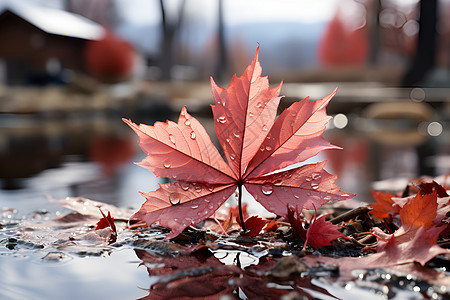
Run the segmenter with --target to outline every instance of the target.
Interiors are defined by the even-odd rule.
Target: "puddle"
[[[38,250],[25,253],[5,254],[4,252],[0,254],[0,265],[3,275],[0,281],[0,299],[43,299],[139,299],[147,294],[140,288],[148,286],[148,276],[144,268],[138,268],[139,262],[132,249],[124,249],[101,257],[80,257],[72,255],[67,255],[60,261],[50,261],[42,259],[48,255]]]
[[[80,198],[68,198],[60,201],[59,205],[51,201],[45,205],[48,209],[29,212],[3,208],[0,231],[0,267],[4,275],[0,281],[0,299],[173,299],[197,297],[208,297],[218,299],[442,299],[448,299],[450,286],[433,285],[415,276],[413,272],[421,272],[420,268],[390,270],[384,269],[357,271],[350,274],[340,274],[336,267],[324,265],[318,268],[310,267],[302,260],[300,252],[292,251],[287,244],[232,236],[222,236],[212,240],[198,232],[198,242],[172,242],[163,240],[168,231],[156,227],[136,231],[125,228],[126,223],[117,219],[118,237],[116,243],[108,244],[108,228],[94,231],[95,224],[101,215],[96,209],[101,205],[103,211],[112,211],[115,216],[127,216],[129,210]]]

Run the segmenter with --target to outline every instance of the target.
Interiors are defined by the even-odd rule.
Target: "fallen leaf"
[[[389,193],[384,193],[376,191],[371,190],[371,194],[376,202],[377,203],[369,205],[373,208],[370,212],[373,216],[382,220],[391,216],[397,215],[399,212],[399,208],[392,199],[393,195]]]
[[[300,214],[301,212],[298,211],[298,209],[292,209],[288,208],[288,214],[286,220],[290,223],[292,227],[299,235],[302,240],[305,241],[307,240],[306,231],[303,225],[305,221],[303,219]]]
[[[430,194],[434,191],[436,191],[437,195],[437,196],[442,198],[445,197],[449,197],[449,195],[447,193],[446,189],[439,184],[433,180],[432,182],[426,182],[419,184],[420,191],[422,195]]]
[[[365,256],[359,257],[345,257],[336,259],[329,257],[315,257],[309,256],[305,257],[305,262],[312,266],[318,262],[337,265],[341,271],[345,270],[366,269],[378,268],[394,266],[410,263],[417,262],[423,265],[430,260],[439,254],[450,253],[450,250],[441,248],[432,241],[440,234],[434,228],[427,230],[422,226],[411,236],[407,238],[397,237],[393,234],[389,235],[381,247],[377,248],[379,252]]]
[[[247,230],[247,232],[243,233],[247,236],[251,236],[252,237],[257,236],[266,225],[266,224],[270,222],[268,220],[264,220],[261,218],[257,216],[252,216],[247,219],[246,219],[244,223]],[[235,220],[241,225],[240,222],[239,217]]]
[[[422,196],[419,192],[415,197],[414,197],[409,200],[400,210],[400,217],[402,225],[405,231],[412,230],[421,226],[425,227],[427,229],[431,227],[436,216],[436,212],[438,207],[437,200],[437,194],[435,190],[430,194],[426,194]]]
[[[97,223],[97,225],[95,229],[96,230],[102,229],[107,227],[111,227],[111,229],[115,232],[117,231],[114,223],[114,219],[111,215],[109,211],[108,210],[108,214],[106,217],[105,215],[101,209],[99,209],[101,213],[103,216]]]
[[[175,237],[190,225],[195,225],[209,217],[237,190],[241,190],[242,186],[271,213],[287,218],[288,207],[296,207],[300,210],[318,208],[330,201],[339,201],[353,198],[353,194],[345,193],[334,183],[337,177],[330,174],[323,170],[325,162],[295,167],[285,172],[281,169],[304,161],[314,156],[323,150],[340,148],[332,145],[321,136],[330,117],[326,114],[326,107],[336,91],[322,99],[315,101],[303,100],[293,104],[276,117],[281,85],[270,89],[268,77],[261,77],[262,69],[258,58],[259,46],[254,58],[241,77],[233,77],[227,89],[221,88],[211,79],[212,92],[215,102],[212,108],[216,132],[228,165],[222,158],[201,124],[183,108],[177,123],[169,121],[163,123],[157,122],[152,126],[135,124],[129,120],[123,120],[140,136],[139,145],[148,156],[138,165],[150,169],[157,177],[164,177],[177,181],[161,185],[158,190],[147,193],[142,193],[147,200],[132,219],[144,220],[148,226],[156,222],[171,229],[167,239]]]
[[[308,228],[306,232],[306,241],[315,249],[327,246],[330,246],[332,241],[336,240],[338,238],[342,238],[349,239],[345,235],[337,230],[340,227],[325,220],[326,216],[327,215],[323,215],[312,222]]]

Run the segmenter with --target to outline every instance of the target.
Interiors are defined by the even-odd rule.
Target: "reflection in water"
[[[0,200],[8,201],[0,205],[14,206],[8,203],[17,199],[34,202],[46,195],[56,198],[71,196],[82,196],[101,201],[128,206],[137,206],[143,201],[138,191],[148,191],[155,188],[157,182],[151,173],[132,164],[133,161],[139,161],[141,157],[134,157],[139,154],[134,138],[130,133],[128,128],[121,120],[121,115],[117,114],[107,115],[70,115],[65,118],[49,117],[37,115],[14,115],[2,114],[0,121]],[[153,123],[155,119],[151,118],[144,122]]]
[[[239,253],[234,257],[234,264],[224,264],[207,248],[201,246],[190,253],[177,254],[173,253],[167,256],[161,256],[142,250],[135,250],[136,254],[147,268],[149,275],[154,283],[150,287],[148,296],[141,299],[180,299],[184,297],[193,298],[218,298],[225,295],[230,297],[225,299],[279,299],[283,296],[288,296],[288,299],[338,299],[323,288],[312,283],[312,277],[299,275],[307,270],[307,267],[291,256],[283,257],[277,257],[264,256],[260,257],[257,264],[242,268],[241,259]],[[240,252],[243,256],[246,252]]]

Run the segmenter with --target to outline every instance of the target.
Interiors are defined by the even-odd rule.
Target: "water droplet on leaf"
[[[318,173],[313,173],[312,176],[311,176],[313,180],[319,180],[321,177],[322,176]]]
[[[226,122],[226,117],[224,116],[220,116],[219,118],[218,116],[217,122],[222,123],[222,124]]]
[[[169,134],[169,138],[172,143],[175,144],[176,142],[175,136],[171,134]]]
[[[271,151],[272,149],[272,147],[267,145],[266,147],[265,145],[265,149],[268,151]]]
[[[192,205],[191,207],[192,209],[196,209],[200,206],[198,205]]]
[[[263,131],[267,131],[268,129],[269,128],[265,125],[263,125],[262,129]]]
[[[190,126],[191,122],[189,119],[186,119],[184,123],[186,126]]]
[[[319,188],[319,185],[317,184],[312,183],[311,186],[311,188],[315,190]]]
[[[261,186],[261,190],[263,194],[269,196],[267,195],[271,195],[273,192],[273,188],[271,184],[267,183],[266,183]]]
[[[181,198],[180,198],[179,194],[175,193],[171,194],[170,193],[169,200],[172,205],[176,205],[180,204],[180,202]]]
[[[169,169],[171,166],[171,164],[169,160],[167,160],[163,162],[163,164],[164,168]]]
[[[193,141],[196,137],[196,135],[194,131],[192,131],[190,135],[191,139],[193,139]]]
[[[231,160],[235,160],[236,157],[235,154],[230,154],[230,158]]]

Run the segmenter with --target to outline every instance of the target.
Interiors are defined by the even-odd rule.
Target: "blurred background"
[[[120,120],[127,117],[138,123],[152,124],[156,121],[176,120],[183,105],[204,124],[211,136],[216,141],[209,105],[213,103],[209,83],[210,75],[225,88],[235,72],[239,77],[253,57],[259,42],[263,71],[273,85],[283,81],[281,109],[307,96],[318,100],[339,86],[338,94],[329,105],[328,113],[334,117],[325,133],[326,138],[345,149],[324,151],[316,160],[328,159],[327,170],[339,176],[339,185],[347,192],[357,193],[359,200],[370,201],[369,189],[399,190],[411,178],[423,175],[439,176],[450,172],[450,133],[448,129],[450,112],[450,0],[291,0],[225,0],[0,0],[0,205],[14,207],[51,197],[81,196],[122,206],[139,206],[144,200],[137,192],[157,189],[157,180],[150,172],[133,164],[145,157],[137,147],[135,134]]]

